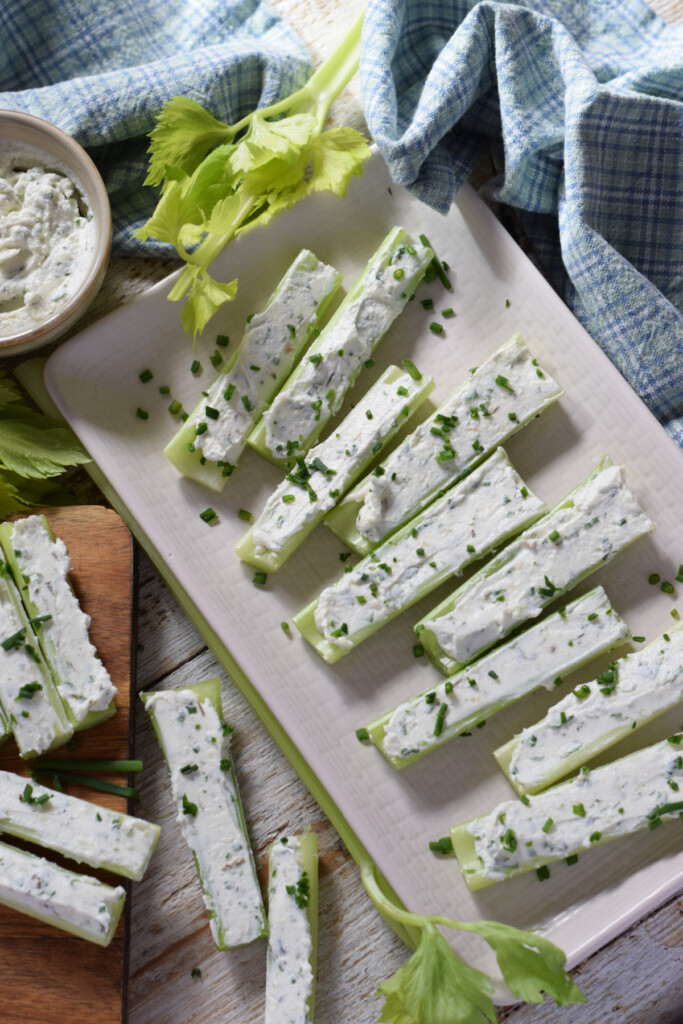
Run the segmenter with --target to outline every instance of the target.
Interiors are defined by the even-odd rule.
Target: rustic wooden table
[[[277,833],[314,827],[320,843],[320,927],[316,1005],[316,1024],[370,1024],[378,1019],[382,1001],[375,988],[404,962],[409,951],[380,918],[362,888],[357,869],[335,831],[241,695],[229,681],[144,554],[139,555],[137,689],[178,687],[211,675],[223,676],[225,715],[235,728],[235,756],[248,825],[261,879],[265,883],[267,845]],[[229,953],[217,953],[212,944],[193,865],[175,823],[165,767],[146,715],[139,706],[136,723],[136,751],[146,766],[139,783],[141,798],[138,813],[164,826],[161,841],[146,878],[133,888],[129,1000],[129,1024],[251,1024],[263,1019],[265,943]],[[677,897],[574,970],[575,979],[588,997],[587,1006],[559,1009],[553,1003],[500,1011],[500,1019],[517,1024],[672,1024],[683,1021],[683,900]],[[274,5],[296,27],[317,64],[331,49],[359,6],[357,2],[340,5],[331,0],[275,0]],[[113,258],[102,292],[80,328],[119,305],[173,270],[177,264]],[[357,81],[334,107],[333,117],[363,128]],[[651,0],[652,6],[670,20],[683,20],[680,0]],[[201,967],[202,978],[191,978],[192,967]]]

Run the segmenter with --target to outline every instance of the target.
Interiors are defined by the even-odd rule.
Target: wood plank
[[[110,946],[106,950],[3,907],[0,911],[0,986],[2,993],[0,1016],[4,1024],[46,1024],[64,1015],[76,1024],[119,1024],[126,1019],[125,1011],[128,950],[129,908]],[[69,758],[129,758],[131,748],[130,685],[132,664],[131,625],[133,587],[133,545],[125,524],[115,512],[100,506],[78,506],[43,510],[55,535],[65,540],[74,567],[70,577],[83,609],[92,617],[90,635],[117,688],[116,715],[95,728],[79,734],[77,752],[63,749],[53,755]],[[107,807],[127,811],[127,800],[74,785],[69,787],[69,792]],[[12,738],[0,750],[0,768],[28,775],[28,763],[21,760]],[[76,866],[109,882],[120,884],[113,876]],[[49,857],[72,868],[74,864],[48,853]],[[109,776],[114,781],[122,782],[121,777]]]

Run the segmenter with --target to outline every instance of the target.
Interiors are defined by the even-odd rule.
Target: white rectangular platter
[[[219,331],[238,343],[247,314],[260,309],[291,260],[304,245],[343,271],[347,289],[393,224],[426,234],[449,269],[454,291],[446,292],[438,280],[418,288],[417,299],[434,298],[434,312],[426,312],[419,301],[411,302],[377,350],[375,368],[362,374],[351,401],[389,364],[407,357],[436,378],[435,403],[440,403],[469,373],[517,330],[565,390],[565,397],[506,446],[513,462],[536,493],[551,505],[585,477],[605,451],[625,466],[627,481],[659,528],[585,583],[579,592],[602,582],[634,633],[651,638],[671,627],[676,599],[647,584],[651,571],[673,581],[683,553],[679,524],[683,498],[683,455],[475,193],[465,186],[447,218],[438,215],[389,182],[383,163],[375,156],[345,200],[319,195],[230,246],[213,270],[222,281],[239,276],[239,294],[199,343],[200,374],[191,375],[192,345],[180,326],[179,307],[166,301],[166,281],[67,342],[49,360],[45,381],[59,408],[88,449],[151,548],[256,689],[407,908],[462,919],[492,918],[527,928],[541,927],[576,963],[683,886],[683,830],[679,822],[588,852],[576,867],[557,865],[543,884],[533,873],[471,895],[454,860],[432,856],[427,841],[512,795],[490,752],[544,712],[552,698],[536,694],[497,716],[470,737],[459,738],[397,774],[374,748],[358,743],[354,730],[442,677],[426,661],[413,658],[413,624],[452,588],[446,587],[390,624],[332,667],[326,666],[295,632],[289,638],[280,626],[342,572],[341,544],[321,525],[266,587],[252,585],[253,570],[239,562],[231,549],[248,526],[237,517],[241,508],[257,514],[282,474],[248,450],[220,497],[180,477],[160,452],[177,427],[157,386],[166,383],[189,411],[216,373],[208,360]],[[681,728],[681,710],[638,732],[629,744],[638,747]],[[475,965],[492,968],[484,949],[456,937],[453,944]],[[221,520],[211,528],[198,517],[211,504]],[[603,669],[601,662],[572,677],[572,685]],[[434,319],[445,326],[440,337],[428,329]],[[155,376],[143,385],[137,376],[148,367]],[[453,306],[456,316],[444,320],[438,311]],[[146,422],[136,416],[137,406],[150,411]],[[610,757],[628,751],[622,743]]]

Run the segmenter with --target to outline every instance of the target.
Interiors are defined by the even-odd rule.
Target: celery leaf
[[[529,1003],[543,1002],[543,993],[553,998],[559,1006],[586,1002],[585,996],[564,970],[566,958],[564,952],[552,943],[533,932],[520,930],[498,922],[488,921],[479,921],[472,926],[472,930],[486,940],[493,949],[505,981],[513,995]]]
[[[237,291],[238,283],[237,278],[227,284],[215,281],[206,270],[198,268],[190,268],[197,271],[188,292],[186,301],[183,306],[181,312],[182,323],[187,332],[192,332],[194,337],[200,333],[217,310],[225,303],[233,299]]]
[[[30,479],[42,479],[60,475],[67,467],[88,463],[90,459],[69,428],[58,424],[52,420],[23,406],[7,406],[0,410],[0,467]]]
[[[187,97],[177,96],[166,102],[158,116],[157,123],[150,135],[151,143],[149,149],[150,158],[149,171],[145,184],[157,185],[165,178],[167,165],[192,173],[211,149],[231,136],[231,128],[216,119],[197,102]]]
[[[313,162],[313,173],[310,179],[310,187],[314,190],[329,190],[340,196],[345,197],[351,176],[362,176],[362,163],[371,155],[366,142],[360,133],[348,127],[340,127],[331,129],[311,140],[310,149]]]
[[[425,922],[416,952],[391,978],[379,985],[379,992],[387,996],[379,1020],[393,1024],[482,1024],[483,1019],[495,1024],[496,1013],[489,995],[494,989],[486,974],[468,966],[460,960],[433,924]]]

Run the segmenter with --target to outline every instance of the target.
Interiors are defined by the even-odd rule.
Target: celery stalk
[[[387,236],[308,353],[286,382],[248,439],[248,443],[265,458],[284,466],[293,464],[295,458],[306,453],[317,440],[328,422],[340,409],[347,392],[354,384],[364,364],[372,355],[376,346],[410,298],[433,258],[432,250],[412,241],[404,229],[395,227]]]
[[[303,467],[298,465],[296,475],[289,474],[270,497],[258,519],[234,549],[239,557],[250,564],[267,571],[277,570],[323,518],[325,514],[371,463],[381,448],[392,438],[435,386],[431,377],[417,379],[391,365],[326,440],[312,448]]]
[[[113,888],[94,878],[69,871],[45,859],[0,842],[0,903],[28,916],[104,947],[108,946],[116,930],[125,901],[125,890],[119,886]]]
[[[267,931],[262,900],[238,791],[230,747],[231,728],[223,721],[219,678],[211,678],[175,691],[148,692],[141,695],[152,722],[171,776],[171,787],[183,833],[194,858],[214,940],[220,950],[247,944],[264,936]]]
[[[342,275],[319,261],[310,250],[303,250],[289,268],[268,301],[264,310],[249,319],[240,345],[226,362],[217,378],[164,450],[166,456],[180,472],[215,491],[221,491],[239,459],[249,433],[284,382],[312,339],[318,321],[327,309],[341,282]]]
[[[503,449],[499,449],[467,477],[381,545],[294,617],[294,622],[304,637],[326,662],[333,663],[389,621],[430,593],[438,586],[539,517],[545,509],[543,503],[529,491],[510,463]]]

